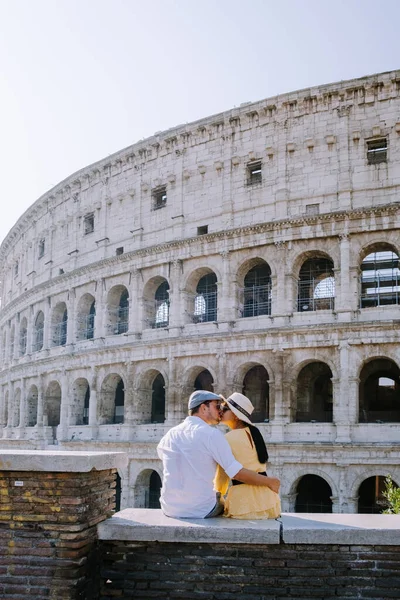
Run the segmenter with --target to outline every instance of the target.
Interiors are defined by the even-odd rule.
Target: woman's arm
[[[214,480],[214,488],[216,491],[221,493],[221,495],[225,495],[228,489],[229,485],[230,479],[220,465],[217,465],[217,468]]]
[[[272,477],[261,475],[248,469],[242,468],[233,478],[250,485],[263,486],[269,487],[274,492],[278,493],[280,488],[280,483],[279,479]]]

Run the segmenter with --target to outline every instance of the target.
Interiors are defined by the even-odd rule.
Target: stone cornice
[[[185,152],[187,147],[214,139],[230,142],[232,134],[239,125],[241,131],[308,114],[329,110],[337,111],[338,117],[348,113],[353,106],[370,105],[376,101],[386,101],[391,98],[397,98],[400,94],[400,70],[397,70],[291,92],[252,103],[245,103],[239,107],[186,124],[177,126],[154,135],[87,166],[72,174],[42,196],[23,214],[5,238],[0,248],[0,261],[4,261],[4,257],[12,243],[29,227],[33,224],[44,210],[52,210],[51,202],[58,196],[61,201],[75,198],[78,191],[98,184],[107,185],[109,178],[133,167],[138,172],[147,161],[173,152],[178,156]]]
[[[340,211],[312,216],[304,216],[268,222],[240,227],[199,236],[172,241],[132,251],[121,255],[103,259],[76,269],[68,273],[55,277],[32,288],[6,305],[3,311],[0,310],[0,320],[9,318],[15,313],[27,306],[30,298],[34,298],[37,293],[43,290],[49,291],[53,288],[58,286],[61,281],[65,282],[65,291],[78,284],[75,280],[86,274],[90,274],[90,282],[102,276],[100,272],[94,277],[94,271],[100,271],[104,267],[116,265],[127,265],[119,271],[118,275],[128,274],[132,268],[132,264],[138,258],[165,253],[171,250],[185,249],[189,246],[198,246],[198,256],[205,254],[201,250],[204,246],[204,242],[212,242],[216,240],[234,239],[246,234],[260,234],[268,232],[276,233],[283,232],[279,237],[279,242],[296,241],[296,236],[288,235],[288,229],[323,224],[351,221],[372,216],[396,215],[400,208],[400,202],[390,204],[344,211]],[[341,231],[319,233],[310,235],[311,239],[336,237],[345,232]],[[164,264],[170,261],[163,258],[159,264]],[[349,233],[355,235],[362,232],[346,232],[346,236]],[[277,239],[271,239],[270,244],[276,243]],[[301,232],[301,239],[305,239],[304,232]],[[375,231],[380,231],[377,226]],[[265,239],[263,245],[267,244]]]

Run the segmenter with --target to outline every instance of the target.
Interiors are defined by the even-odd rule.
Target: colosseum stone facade
[[[267,441],[270,454],[269,472],[281,478],[283,510],[377,511],[381,499],[382,479],[389,471],[400,484],[399,256],[400,248],[400,70],[281,95],[159,133],[75,173],[37,200],[13,227],[0,247],[2,292],[0,320],[0,423],[3,448],[117,449],[129,453],[129,468],[121,474],[121,506],[155,506],[161,471],[155,445],[167,429],[185,417],[188,394],[195,389],[208,388],[224,394],[244,390],[256,406],[255,417]]]

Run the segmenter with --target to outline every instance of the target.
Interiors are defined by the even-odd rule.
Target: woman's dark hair
[[[268,460],[268,452],[262,435],[259,429],[256,426],[245,424],[249,427],[252,438],[256,449],[259,462],[262,464],[266,463]]]

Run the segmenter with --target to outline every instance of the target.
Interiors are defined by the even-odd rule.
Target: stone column
[[[31,354],[32,352],[32,345],[33,339],[32,341],[33,335],[33,325],[34,327],[33,318],[34,316],[32,311],[32,307],[31,307],[29,320],[27,324],[27,329],[26,350],[26,354]]]
[[[347,341],[340,342],[339,351],[340,380],[334,385],[333,394],[333,421],[336,425],[336,442],[341,443],[347,443],[351,442],[351,424],[349,408],[349,371],[350,349],[349,345]]]
[[[279,350],[275,352],[275,379],[270,381],[270,405],[271,441],[274,442],[283,442],[284,438],[284,426],[287,421],[285,417],[286,413],[285,406],[286,397],[284,395],[284,383],[283,379],[284,375],[284,351]],[[273,399],[273,406],[272,408],[271,401]]]
[[[2,428],[6,426],[5,415],[5,386],[1,386],[0,389],[0,395],[1,393],[0,402],[0,428]]]
[[[22,440],[24,436],[24,432],[26,425],[26,398],[25,379],[21,377],[20,391],[21,389],[20,404],[19,411],[20,415],[20,419],[18,427],[18,438]]]
[[[169,317],[169,328],[176,328],[183,326],[184,322],[182,317],[183,309],[183,299],[181,287],[181,282],[183,274],[183,265],[182,260],[178,259],[173,261],[172,265],[169,295],[170,300]]]
[[[51,299],[52,298],[48,297],[45,303],[44,308],[44,319],[43,342],[43,349],[47,349],[50,347],[51,343]]]
[[[135,423],[135,416],[134,401],[133,388],[134,368],[131,364],[127,364],[127,371],[125,379],[124,377],[125,385],[125,393],[124,400],[125,398],[124,413],[124,424],[128,426],[133,426]]]
[[[142,273],[141,269],[133,269],[130,275],[129,298],[129,332],[137,334],[141,333],[143,329],[143,301],[142,278]]]
[[[38,392],[37,415],[37,421],[36,426],[39,428],[43,428],[43,424],[44,402],[44,397],[43,380],[43,376],[39,376],[38,387],[37,385]]]
[[[290,315],[297,311],[298,282],[298,278],[293,275],[294,274],[288,273],[290,274],[285,274],[284,297],[282,301],[283,312]]]
[[[61,377],[61,400],[60,419],[60,423],[57,429],[57,441],[64,441],[68,439],[68,429],[69,399],[68,392],[69,394],[69,387],[68,374],[65,370]]]
[[[176,373],[176,362],[174,357],[170,357],[168,360],[168,387],[165,391],[165,424],[172,426],[177,424],[176,411],[177,413],[177,396]]]
[[[103,279],[97,279],[95,286],[96,300],[95,331],[95,338],[100,338],[105,337],[103,317],[104,315],[104,305],[103,307],[104,299],[104,292],[103,285],[104,287]]]
[[[277,267],[278,265],[277,274],[271,277],[272,290],[271,307],[271,315],[275,318],[280,317],[293,312],[293,308],[289,300],[288,293],[289,289],[287,284],[292,282],[290,282],[291,275],[285,274],[286,268],[286,264],[287,242],[280,241],[275,242],[276,254],[275,252]]]
[[[219,253],[222,259],[221,279],[218,283],[217,320],[221,322],[232,322],[236,320],[238,311],[237,310],[237,286],[235,278],[232,277],[230,268],[229,251],[226,250]]]
[[[70,293],[69,301],[67,307],[68,320],[67,321],[67,338],[66,343],[67,345],[74,344],[76,337],[76,330],[75,307],[75,288],[73,288]]]
[[[98,388],[97,368],[93,366],[92,371],[92,375],[90,385],[89,411],[88,424],[91,429],[91,439],[93,440],[97,439],[98,433],[98,423],[97,419],[98,407],[98,399],[97,397],[98,393],[97,386]]]

